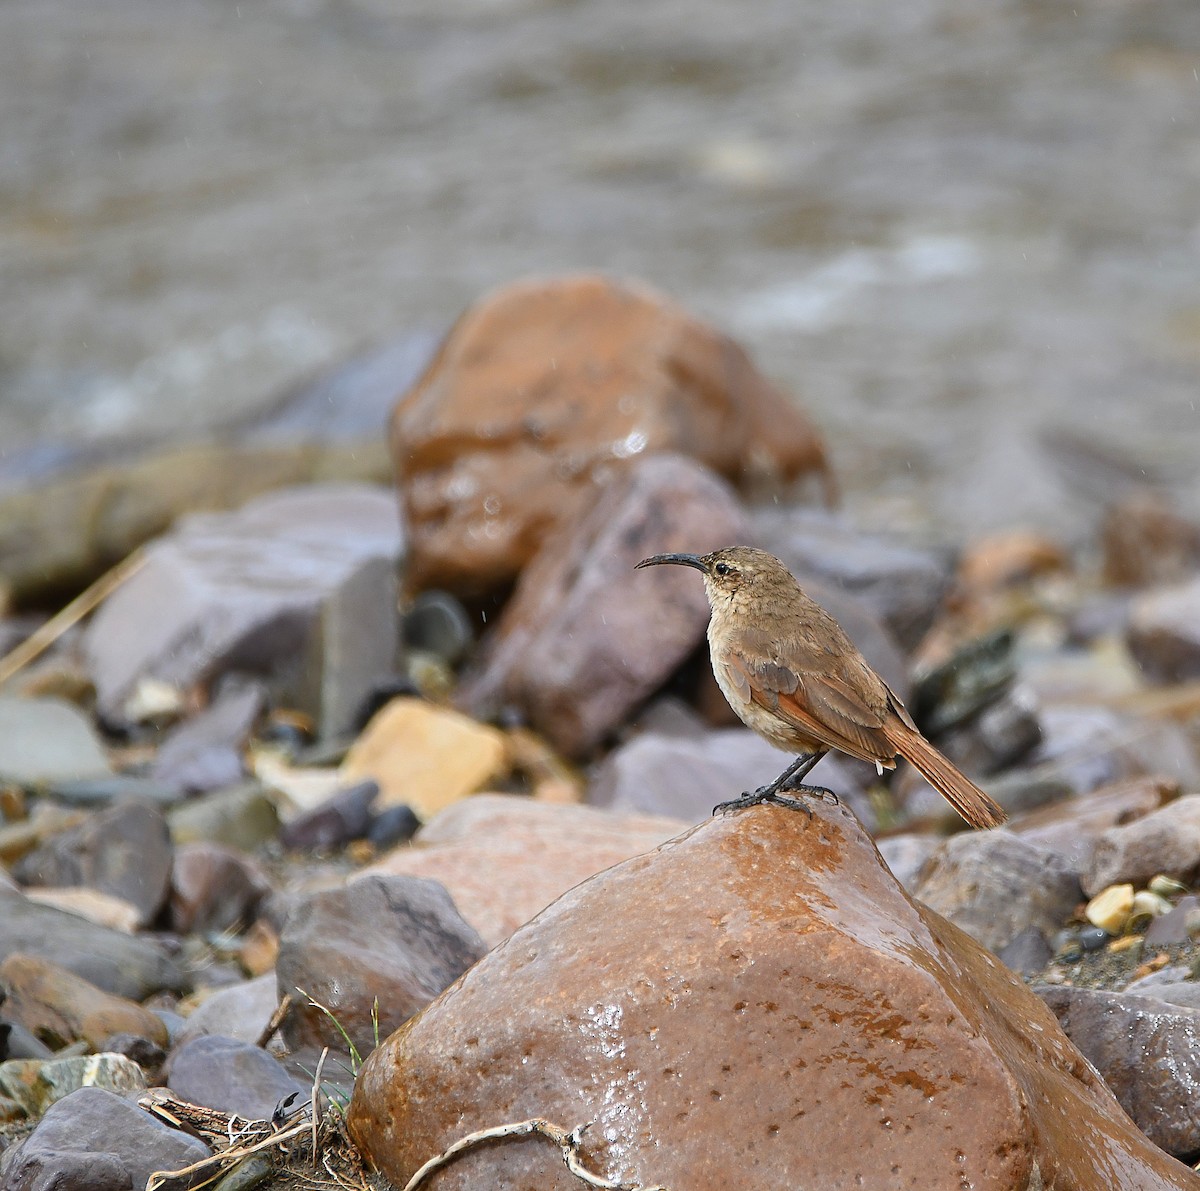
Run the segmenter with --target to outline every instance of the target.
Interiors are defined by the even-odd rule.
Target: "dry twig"
[[[433,1173],[467,1150],[489,1141],[538,1135],[546,1137],[558,1146],[568,1170],[588,1186],[610,1191],[668,1191],[665,1187],[656,1185],[651,1187],[615,1182],[590,1172],[582,1165],[579,1155],[583,1135],[592,1122],[582,1124],[571,1130],[541,1118],[532,1119],[501,1125],[467,1134],[419,1168],[405,1186],[404,1191],[415,1191]]]

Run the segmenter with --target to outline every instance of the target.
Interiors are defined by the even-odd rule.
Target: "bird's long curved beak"
[[[635,569],[639,569],[650,566],[668,564],[683,565],[692,567],[703,572],[707,569],[701,557],[695,554],[679,553],[668,553],[657,555],[644,559],[636,564]]]

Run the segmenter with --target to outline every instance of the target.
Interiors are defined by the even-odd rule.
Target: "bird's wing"
[[[803,640],[774,642],[769,650],[763,641],[745,642],[746,647],[723,650],[719,661],[729,682],[742,697],[778,714],[801,732],[854,757],[891,766],[896,752],[881,729],[889,712],[888,689],[856,652],[833,657]]]

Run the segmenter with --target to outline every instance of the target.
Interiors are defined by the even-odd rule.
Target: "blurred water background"
[[[588,268],[644,278],[739,337],[763,368],[798,397],[826,433],[852,509],[870,521],[951,537],[1022,522],[1070,535],[1093,527],[1100,508],[1130,483],[1160,482],[1192,513],[1200,511],[1200,6],[1193,0],[865,0],[854,5],[800,0],[190,0],[5,0],[0,26],[0,472],[37,452],[143,433],[181,435],[268,407],[286,387],[365,347],[438,331],[484,290],[524,275]]]

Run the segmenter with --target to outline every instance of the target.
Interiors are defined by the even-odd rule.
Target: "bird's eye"
[[[714,566],[714,570],[717,575],[726,576],[730,574],[732,569],[729,565],[723,562],[719,562]]]

